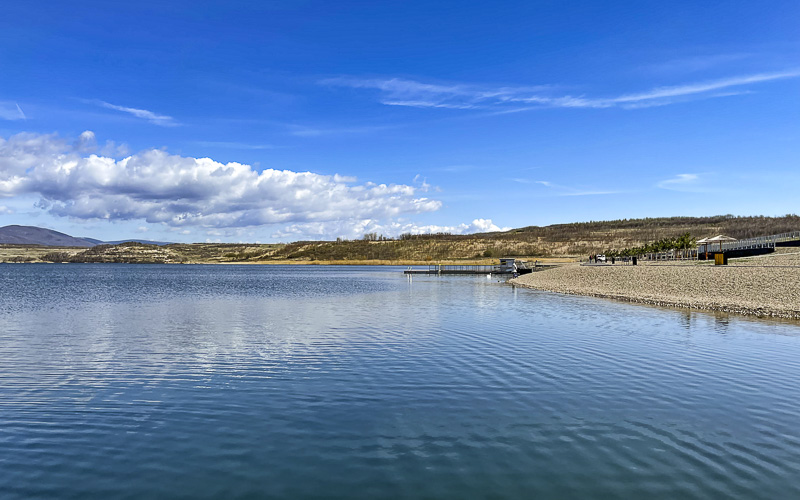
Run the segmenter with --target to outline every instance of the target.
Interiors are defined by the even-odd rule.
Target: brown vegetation
[[[339,240],[335,242],[298,242],[289,244],[275,252],[273,258],[346,261],[355,259],[402,260],[421,262],[439,261],[444,259],[463,260],[476,260],[503,257],[519,257],[538,258],[560,256],[580,256],[604,252],[610,249],[620,249],[644,246],[654,241],[684,238],[690,240],[718,234],[726,234],[737,239],[800,230],[800,217],[793,215],[782,217],[737,217],[726,215],[711,217],[687,217],[653,218],[561,224],[542,227],[533,226],[502,232],[467,235],[436,234],[432,235],[404,235],[396,240],[383,238],[379,235],[365,235],[364,239],[355,241]]]
[[[70,256],[85,250],[85,247],[52,247],[37,245],[28,245],[2,244],[0,247],[0,262],[14,263],[29,262],[42,262],[45,255],[50,254],[60,254],[60,256]]]
[[[484,263],[500,257],[536,258],[578,256],[640,246],[667,238],[677,238],[688,233],[694,239],[723,233],[737,239],[800,230],[800,217],[793,215],[781,217],[737,217],[726,215],[711,217],[686,217],[654,218],[560,224],[542,227],[531,226],[504,232],[464,235],[441,234],[425,235],[406,235],[393,239],[372,233],[359,240],[303,241],[286,244],[174,244],[161,246],[132,243],[117,245],[102,245],[88,249],[9,245],[0,245],[0,261],[101,262],[216,263],[376,263],[417,264],[447,261],[465,263]]]

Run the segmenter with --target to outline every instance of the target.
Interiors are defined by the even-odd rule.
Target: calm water
[[[663,309],[518,289],[484,278],[404,277],[401,268],[71,265],[0,265],[0,497],[5,498],[635,498],[800,498],[800,325]]]

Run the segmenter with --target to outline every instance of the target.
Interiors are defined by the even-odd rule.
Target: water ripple
[[[681,311],[515,289],[493,280],[429,277],[406,279],[397,268],[336,268],[92,265],[2,266],[0,270],[0,486],[4,498],[241,498],[264,497],[369,498],[485,498],[791,498],[800,496],[800,388],[800,329],[796,323]]]

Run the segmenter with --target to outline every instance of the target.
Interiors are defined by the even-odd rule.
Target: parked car
[[[596,255],[596,261],[599,262],[606,262],[607,260],[605,255],[603,254],[600,254]]]

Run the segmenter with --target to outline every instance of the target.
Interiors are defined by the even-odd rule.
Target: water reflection
[[[404,277],[402,269],[334,268],[315,269],[184,266],[22,266],[0,270],[0,408],[0,443],[12,459],[0,480],[0,490],[19,497],[326,497],[515,497],[790,498],[800,494],[800,433],[796,431],[800,343],[798,324],[652,307],[514,288],[494,280],[457,277]]]
[[[714,313],[714,330],[718,333],[724,334],[728,333],[730,325],[730,316],[726,313]]]

